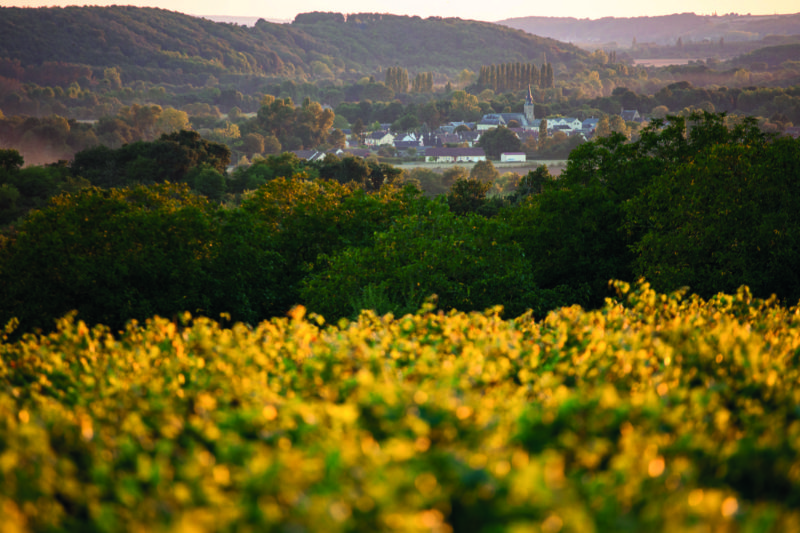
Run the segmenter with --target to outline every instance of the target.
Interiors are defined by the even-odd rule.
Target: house
[[[582,123],[579,119],[571,117],[557,117],[553,118],[547,119],[548,129],[551,129],[555,131],[563,131],[568,134],[570,134],[574,131],[582,129]]]
[[[476,126],[477,131],[483,131],[501,126],[508,127],[509,123],[516,122],[521,128],[526,129],[532,128],[532,124],[523,113],[494,113],[490,114],[484,115],[481,120]]]
[[[323,159],[326,154],[322,152],[314,150],[294,150],[290,152],[298,157],[298,159],[309,161],[314,161]]]
[[[409,133],[399,134],[395,136],[395,142],[401,141],[404,142],[417,142],[421,144],[421,140],[415,133],[411,132]]]
[[[477,162],[486,160],[485,151],[481,148],[448,148],[429,148],[426,152],[426,162],[446,163],[463,162]]]
[[[484,131],[502,126],[506,126],[507,124],[501,116],[497,114],[488,114],[483,116],[481,120],[477,123],[476,128],[479,131]]]
[[[458,134],[452,133],[443,133],[436,136],[436,146],[443,146],[449,144],[458,144],[462,143],[461,138]]]
[[[591,117],[586,119],[582,122],[581,129],[584,133],[585,132],[593,133],[596,128],[600,118]]]
[[[404,153],[408,151],[408,149],[413,148],[418,151],[422,146],[421,141],[395,141],[394,144],[395,149],[400,152],[404,152]]]
[[[474,146],[478,141],[480,139],[481,133],[476,131],[463,131],[458,133],[462,143],[466,143],[470,147]]]
[[[476,126],[476,123],[472,122],[454,121],[440,127],[439,129],[444,132],[449,133],[454,133],[455,129],[462,125],[474,130]]]
[[[629,110],[621,109],[620,116],[627,122],[629,121],[642,122],[643,120],[637,110]]]
[[[523,152],[506,152],[501,154],[501,162],[526,162],[526,154]]]
[[[366,136],[364,143],[368,146],[376,146],[389,145],[393,144],[395,138],[393,134],[387,131],[378,130]]]
[[[529,130],[514,129],[513,131],[515,132],[522,143],[524,143],[527,139],[531,137],[535,140],[538,140],[539,136],[539,129]]]

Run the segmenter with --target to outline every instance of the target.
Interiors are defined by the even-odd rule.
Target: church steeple
[[[524,106],[524,114],[526,119],[530,124],[534,119],[534,103],[531,89],[530,84],[528,88],[528,93],[526,96]]]

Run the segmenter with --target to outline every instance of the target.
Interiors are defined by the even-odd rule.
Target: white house
[[[559,117],[555,118],[548,118],[547,121],[549,129],[555,129],[569,132],[582,129],[582,123],[579,119],[570,117]]]
[[[364,141],[366,145],[373,146],[392,145],[394,141],[394,135],[387,131],[375,131],[367,136]]]
[[[481,148],[445,148],[431,148],[427,149],[425,154],[426,158],[426,162],[446,163],[461,162],[477,162],[486,160],[485,151]]]

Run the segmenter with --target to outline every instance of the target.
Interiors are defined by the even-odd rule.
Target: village
[[[332,151],[302,150],[293,151],[299,158],[311,161],[320,160],[330,153],[337,155],[351,155],[365,158],[376,155],[404,158],[411,164],[425,163],[432,164],[469,164],[492,159],[479,144],[481,136],[487,131],[502,127],[512,132],[521,146],[531,142],[536,145],[542,137],[577,137],[580,143],[594,138],[601,118],[593,117],[582,120],[572,117],[550,117],[536,118],[533,96],[529,88],[522,113],[485,113],[478,122],[452,121],[432,131],[425,127],[418,131],[392,131],[391,124],[387,123],[372,131],[356,134],[351,129],[342,130],[347,139],[346,146]],[[496,159],[499,164],[507,163],[511,166],[531,160],[524,150],[502,151]],[[641,124],[646,121],[637,110],[620,109],[619,118],[624,122]]]

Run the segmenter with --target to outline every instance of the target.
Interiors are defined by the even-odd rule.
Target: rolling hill
[[[740,15],[733,13],[720,16],[706,16],[689,13],[662,16],[622,18],[607,17],[599,19],[581,19],[570,17],[521,17],[502,20],[496,23],[533,34],[590,47],[596,45],[615,42],[627,46],[635,40],[663,45],[674,45],[679,37],[684,41],[723,40],[727,42],[746,41],[760,41],[773,35],[800,35],[800,13],[788,15]]]
[[[9,76],[8,60],[24,68],[51,62],[85,65],[95,68],[119,67],[125,80],[142,78],[157,81],[160,76],[174,81],[176,77],[218,75],[231,73],[286,77],[299,80],[314,79],[316,69],[340,79],[353,79],[379,72],[390,66],[400,66],[412,71],[457,72],[465,68],[476,70],[483,64],[506,62],[549,62],[567,65],[586,56],[585,52],[574,46],[494,24],[453,18],[427,18],[374,14],[311,13],[300,15],[290,24],[277,24],[261,19],[252,27],[218,22],[161,9],[114,6],[110,7],[24,8],[0,8],[0,58],[6,58],[6,68],[0,67],[0,76]]]

